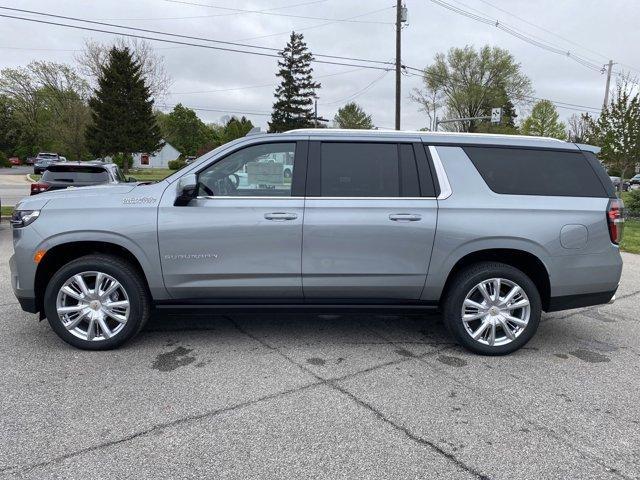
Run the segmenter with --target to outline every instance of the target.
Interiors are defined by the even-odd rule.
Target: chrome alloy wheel
[[[480,343],[490,346],[499,346],[509,344],[523,332],[529,322],[531,310],[529,299],[523,289],[513,281],[501,278],[492,278],[481,282],[472,288],[465,298],[462,308],[462,321],[465,329],[472,338]]]
[[[67,330],[76,337],[89,341],[101,341],[106,340],[118,334],[124,327],[129,317],[130,311],[129,297],[123,286],[113,277],[104,273],[95,271],[89,271],[76,274],[65,281],[58,293],[56,303],[56,308],[59,319]]]

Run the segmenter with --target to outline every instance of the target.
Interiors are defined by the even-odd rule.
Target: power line
[[[184,107],[195,111],[199,111],[221,113],[228,113],[246,115],[266,116],[270,116],[272,112],[252,112],[232,110],[222,109],[216,109],[204,107],[200,107],[188,106],[185,105]],[[160,104],[155,104],[155,106],[160,107],[166,110],[172,110],[176,105],[171,105],[162,103]]]
[[[289,35],[293,29],[295,32],[306,31],[319,28],[336,23],[336,21],[329,21],[322,23],[318,24],[300,28],[289,29],[286,31],[271,34],[267,34],[258,36],[247,37],[240,39],[235,40],[237,41],[245,41],[266,38],[283,35]],[[387,7],[376,10],[371,11],[361,14],[349,17],[342,20],[348,20],[362,17],[368,15],[384,11],[395,8],[396,7]]]
[[[258,13],[253,11],[248,10],[246,11],[240,11],[232,13],[217,14],[174,17],[127,18],[98,18],[93,20],[112,21],[145,21],[168,20],[177,20],[190,19],[207,18],[224,17],[229,16],[240,15],[244,13]],[[314,0],[311,1],[295,4],[269,8],[259,10],[258,12],[265,12],[292,8],[327,2],[327,0]]]
[[[559,108],[580,111],[590,110],[594,112],[591,113],[600,112],[602,108],[570,103],[541,97],[525,95],[517,96],[517,99],[534,100],[538,101],[543,100],[548,100]],[[441,80],[454,81],[450,76],[443,76],[432,73],[428,73],[424,70],[417,69],[413,67],[404,66],[406,69],[422,71],[422,74],[419,74],[411,72],[406,72],[407,75],[424,78],[426,74]]]
[[[590,48],[578,43],[571,39],[563,36],[551,30],[536,24],[526,19],[506,10],[491,3],[486,0],[479,0],[487,5],[516,18],[523,22],[541,30],[582,49],[598,56],[608,61],[611,57],[611,56],[603,54]],[[617,62],[621,65],[625,66],[630,69],[640,72],[639,69],[621,62]]]
[[[337,22],[362,23],[371,24],[377,24],[390,25],[394,23],[390,22],[374,21],[344,19],[340,19],[321,17],[276,13],[259,10],[250,10],[228,7],[215,6],[211,5],[198,3],[182,0],[163,0],[164,2],[211,8],[229,11],[245,13],[252,13],[275,16],[279,16],[293,18],[319,20]]]
[[[372,88],[375,84],[383,79],[387,75],[390,70],[387,70],[377,77],[363,88],[348,96],[337,100],[328,102],[324,102],[323,105],[332,105],[337,103],[341,103],[346,101],[350,101],[365,93]]]
[[[169,92],[170,95],[180,95],[197,94],[212,93],[232,91],[268,87],[273,87],[273,81],[272,83],[229,88],[209,90],[196,91],[182,92]],[[330,74],[315,76],[316,79],[324,78],[342,75],[351,73],[363,70],[362,68],[357,68],[349,70]]]
[[[0,6],[0,9],[61,19],[109,27],[135,31],[191,40],[208,42],[254,49],[266,51],[279,52],[280,50],[276,48],[214,39],[173,33],[136,27],[131,27],[110,23],[87,20],[75,17],[59,15],[36,11]],[[344,60],[364,62],[390,65],[392,63],[377,60],[321,54],[313,54],[317,57]],[[52,24],[75,28],[81,28],[83,27],[60,24]],[[24,20],[36,21],[33,19],[27,19],[23,17],[15,17],[7,16],[10,18],[18,18]],[[46,24],[52,22],[42,22]],[[106,32],[110,34],[115,32]],[[115,33],[121,35],[125,34]]]
[[[601,65],[588,60],[571,52],[552,46],[547,42],[543,42],[535,39],[502,22],[483,16],[478,15],[440,0],[431,0],[431,2],[436,4],[453,12],[462,15],[479,22],[493,26],[521,40],[545,50],[560,55],[565,56],[586,67],[595,71],[601,71]]]
[[[198,44],[175,40],[138,35],[130,33],[119,32],[83,26],[62,23],[3,14],[0,14],[0,17],[21,20],[36,23],[52,25],[81,30],[90,31],[140,39],[167,43],[179,45],[197,47],[215,50],[248,54],[272,58],[282,58],[277,54],[265,53],[217,46]],[[334,65],[348,66],[378,70],[387,70],[384,67],[372,65],[364,65],[351,63],[320,60],[313,58],[312,62],[316,63]],[[334,58],[334,56],[325,56],[328,58]],[[360,62],[366,60],[356,60]]]

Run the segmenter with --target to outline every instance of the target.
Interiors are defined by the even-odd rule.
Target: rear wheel
[[[521,271],[509,265],[495,262],[483,262],[468,267],[458,273],[454,279],[443,305],[445,323],[449,331],[461,345],[474,352],[487,355],[499,355],[511,353],[526,344],[534,334],[538,327],[541,314],[541,302],[539,293],[535,285],[529,277]]]
[[[46,316],[53,330],[66,342],[78,348],[93,350],[102,350],[116,348],[137,334],[148,320],[150,309],[150,301],[142,276],[131,264],[116,257],[103,255],[88,255],[75,260],[60,268],[51,279],[44,294],[44,308]]]

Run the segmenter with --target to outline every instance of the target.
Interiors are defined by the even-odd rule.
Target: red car
[[[18,157],[11,157],[10,156],[9,161],[11,164],[12,165],[17,166],[21,165],[22,162],[21,161]]]

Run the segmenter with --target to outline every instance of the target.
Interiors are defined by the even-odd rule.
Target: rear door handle
[[[391,214],[389,215],[389,219],[393,221],[399,221],[404,222],[419,221],[422,219],[421,215],[417,214],[397,213],[399,214]]]
[[[264,218],[268,220],[281,221],[292,220],[297,219],[298,215],[294,213],[280,212],[274,212],[272,213],[268,213],[264,214]]]

